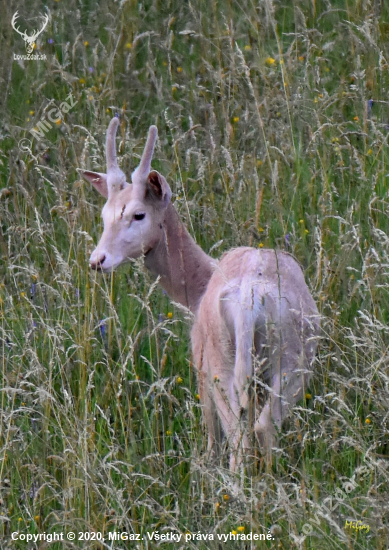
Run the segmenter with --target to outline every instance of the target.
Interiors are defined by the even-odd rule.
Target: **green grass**
[[[384,2],[359,0],[209,1],[150,0],[146,2],[49,1],[50,23],[37,42],[37,52],[47,54],[47,61],[14,61],[13,54],[25,54],[24,43],[9,24],[17,8],[21,29],[40,26],[29,18],[45,11],[44,3],[32,0],[21,6],[5,6],[1,17],[0,236],[0,518],[1,548],[26,549],[26,541],[11,541],[11,533],[112,532],[141,533],[141,542],[54,542],[49,548],[218,548],[388,549],[389,318],[388,114],[389,11]],[[102,230],[100,215],[103,199],[77,177],[76,167],[105,171],[104,143],[107,124],[116,111],[121,115],[119,157],[128,175],[136,167],[150,123],[159,126],[159,141],[153,166],[165,175],[173,191],[174,203],[197,242],[216,258],[233,246],[248,245],[288,249],[303,265],[307,280],[322,315],[323,332],[309,394],[295,409],[281,436],[272,469],[264,467],[257,447],[249,467],[233,491],[236,480],[228,471],[228,449],[218,463],[209,462],[195,374],[191,362],[188,315],[173,305],[138,262],[108,277],[89,271],[88,257]],[[240,527],[247,533],[273,533],[275,540],[255,542],[183,541],[179,543],[148,541],[147,532],[227,534]],[[39,142],[29,132],[46,114],[51,100],[57,107],[71,94],[77,103]],[[334,509],[336,493],[353,475],[357,485]],[[370,525],[369,533],[343,528],[348,517]],[[30,153],[19,148],[21,138],[32,140]],[[330,514],[322,506],[327,496],[333,498]],[[371,474],[361,473],[364,463],[372,465]]]

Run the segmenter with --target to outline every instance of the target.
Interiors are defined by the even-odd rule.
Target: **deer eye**
[[[133,219],[137,221],[143,220],[145,217],[145,213],[144,213],[138,212],[140,213],[135,213]]]

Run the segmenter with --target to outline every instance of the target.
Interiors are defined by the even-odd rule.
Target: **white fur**
[[[277,432],[297,401],[302,398],[310,377],[320,327],[318,311],[305,282],[301,268],[291,255],[281,251],[247,248],[238,248],[229,252],[217,263],[201,250],[187,231],[170,201],[171,191],[164,177],[151,169],[151,158],[158,131],[152,126],[140,165],[133,175],[132,184],[127,183],[117,165],[114,138],[120,122],[113,118],[107,133],[107,175],[85,171],[80,171],[108,200],[103,209],[104,232],[90,260],[92,268],[108,272],[130,259],[145,255],[145,266],[159,278],[162,285],[171,297],[193,311],[195,319],[191,334],[193,354],[197,371],[205,421],[208,428],[208,449],[218,452],[224,432],[230,448],[230,468],[235,471],[250,446],[249,435],[253,427],[268,460],[276,441]],[[135,220],[140,213],[145,214],[142,220]],[[262,389],[262,397],[257,395],[257,388]]]

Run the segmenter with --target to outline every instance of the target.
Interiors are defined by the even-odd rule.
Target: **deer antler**
[[[125,175],[119,167],[117,160],[115,139],[118,127],[119,127],[119,119],[116,115],[111,121],[108,128],[106,142],[107,175],[107,179],[108,193],[110,196],[121,190],[127,185]]]
[[[151,170],[151,162],[156,141],[158,136],[158,132],[157,127],[153,125],[154,126],[150,126],[147,140],[141,159],[140,164],[132,174],[132,181],[135,186],[142,186],[146,180],[148,175]]]
[[[106,143],[106,148],[107,170],[108,172],[112,170],[118,168],[117,160],[115,139],[118,127],[119,127],[119,119],[116,115],[111,121],[108,128],[107,132]]]

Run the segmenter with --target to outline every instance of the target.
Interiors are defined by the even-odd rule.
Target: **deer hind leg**
[[[213,449],[217,452],[220,448],[221,438],[220,425],[228,441],[229,446],[233,449],[237,448],[241,436],[240,419],[239,412],[236,407],[231,396],[232,381],[234,372],[231,354],[227,351],[229,346],[222,339],[213,337],[216,336],[210,332],[207,336],[203,350],[203,359],[204,376],[200,386],[200,397],[202,400],[204,417],[208,430],[208,446],[209,450]],[[234,471],[236,466],[234,458],[230,458],[230,469]]]
[[[274,347],[274,340],[269,348],[270,376],[267,372],[264,378],[270,387],[268,396],[260,412],[259,416],[254,425],[254,430],[267,462],[271,462],[271,452],[277,441],[277,430],[281,429],[282,418],[281,411],[282,407],[280,404],[280,391],[281,367],[279,355],[279,347]]]
[[[230,343],[225,334],[216,333],[214,326],[208,332],[203,341],[201,364],[201,369],[199,373],[200,395],[203,405],[204,418],[208,429],[208,445],[210,450],[217,448],[221,442],[220,425],[228,441],[229,447],[232,451],[230,458],[230,469],[234,472],[241,461],[238,451],[242,439],[241,418],[241,410],[234,389],[234,355]],[[247,436],[242,443],[244,448],[247,448]]]
[[[266,460],[271,461],[271,450],[277,443],[277,430],[280,431],[284,420],[289,417],[293,406],[302,398],[309,379],[309,373],[307,369],[307,363],[309,363],[303,355],[303,343],[295,338],[292,346],[291,342],[282,344],[282,339],[276,331],[272,331],[270,348],[271,352],[270,362],[271,366],[271,374],[265,377],[269,380],[270,389],[269,396],[255,424],[255,432],[264,451]]]
[[[230,469],[235,472],[242,463],[242,458],[247,452],[250,446],[248,432],[249,387],[251,383],[253,372],[253,349],[255,326],[255,307],[256,303],[253,297],[252,287],[243,283],[238,292],[231,293],[223,299],[223,316],[229,329],[231,341],[234,341],[235,353],[233,359],[233,369],[224,388],[226,398],[223,403],[219,400],[217,404],[220,417],[225,431],[229,438],[229,444],[231,449],[230,462]]]
[[[226,435],[230,451],[230,458],[229,465],[232,472],[236,471],[241,464],[244,451],[248,449],[249,445],[248,438],[243,426],[243,420],[240,409],[237,405],[236,401],[231,393],[232,379],[228,380],[223,380],[219,379],[214,382],[214,396],[218,414],[225,435]]]

